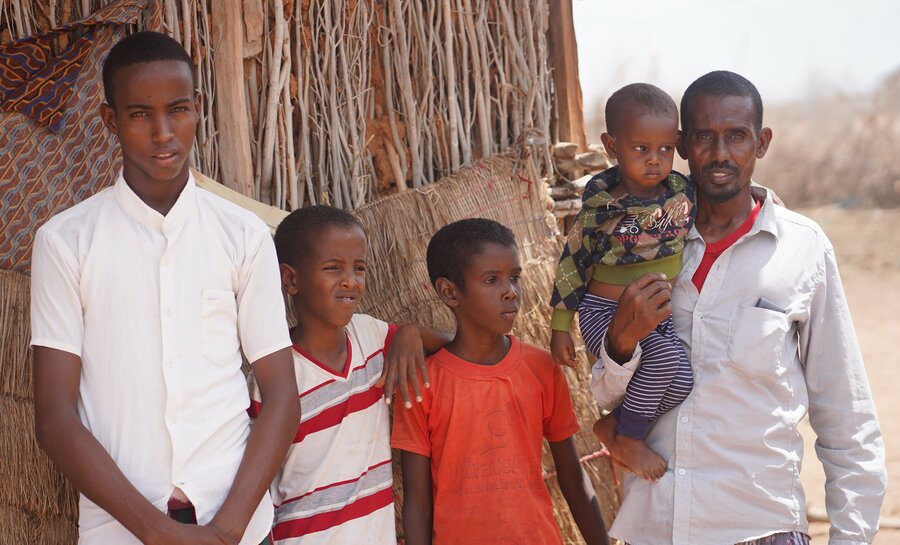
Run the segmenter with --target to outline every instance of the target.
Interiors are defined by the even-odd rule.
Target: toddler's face
[[[622,124],[623,128],[612,138],[614,146],[614,154],[619,166],[619,176],[625,190],[639,198],[652,198],[660,192],[659,183],[667,178],[672,168],[675,149],[678,142],[677,117],[647,113],[642,114],[626,116]]]

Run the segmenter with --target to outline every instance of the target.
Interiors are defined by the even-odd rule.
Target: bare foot
[[[618,421],[612,415],[608,415],[595,422],[593,429],[593,433],[606,447],[612,458],[626,469],[633,472],[646,480],[657,481],[665,473],[667,466],[666,461],[646,445],[643,441],[617,434],[615,430]]]
[[[666,472],[667,464],[665,460],[646,445],[645,441],[617,434],[614,448],[608,447],[612,456],[618,458],[622,464],[625,459],[633,472],[645,479],[656,482]]]

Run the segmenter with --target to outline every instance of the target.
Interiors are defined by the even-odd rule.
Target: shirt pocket
[[[201,316],[201,343],[203,355],[209,360],[217,365],[226,366],[234,362],[238,357],[239,345],[237,331],[237,305],[234,293],[229,290],[215,290],[209,289],[202,291]]]
[[[790,327],[790,320],[785,313],[757,307],[739,306],[734,309],[729,324],[729,333],[727,349],[727,359],[734,363],[738,371],[749,376],[765,380],[776,380],[786,372],[787,367],[781,362],[786,336]]]

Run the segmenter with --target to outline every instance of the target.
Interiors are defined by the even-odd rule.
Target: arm
[[[825,250],[824,272],[813,294],[807,319],[799,326],[799,346],[809,399],[809,419],[817,438],[815,448],[826,474],[825,488],[826,506],[831,525],[829,544],[871,543],[875,534],[886,485],[885,456],[883,442],[864,366],[830,243]]]
[[[567,237],[558,262],[550,304],[553,308],[551,319],[551,342],[550,347],[554,360],[558,364],[573,367],[577,365],[574,343],[570,332],[578,304],[586,292],[593,266],[592,252],[598,242],[595,229],[585,229],[583,218],[596,212],[584,202],[588,199],[587,190],[583,200],[583,207]]]
[[[401,461],[404,497],[402,517],[405,543],[409,545],[430,545],[432,541],[433,508],[432,483],[429,457],[401,450]]]
[[[217,528],[185,525],[175,522],[150,503],[127,479],[103,447],[81,422],[77,409],[82,361],[79,356],[63,351],[41,346],[34,346],[34,361],[35,433],[38,443],[60,470],[80,492],[107,512],[145,544],[237,544]]]
[[[569,438],[558,442],[550,442],[549,446],[557,472],[559,487],[568,505],[574,519],[587,545],[609,545],[609,540],[602,516],[601,508],[589,479],[582,469],[573,438]]]
[[[417,402],[422,402],[422,393],[420,387],[420,379],[427,389],[431,386],[425,362],[425,355],[435,353],[452,340],[452,335],[415,324],[407,324],[399,327],[390,343],[381,377],[376,385],[384,387],[385,402],[390,404],[398,389],[406,408],[411,407],[410,384]]]
[[[295,434],[300,420],[300,406],[292,358],[289,347],[263,357],[252,364],[254,375],[262,400],[262,404],[250,433],[245,451],[235,479],[221,508],[210,522],[210,526],[221,528],[238,542],[280,466]]]
[[[670,302],[671,286],[660,274],[649,273],[640,277],[627,287],[620,298],[606,335],[603,340],[598,360],[593,366],[590,387],[595,399],[602,409],[610,410],[621,404],[628,382],[639,365],[641,352],[639,341],[645,337],[664,319],[671,313]]]

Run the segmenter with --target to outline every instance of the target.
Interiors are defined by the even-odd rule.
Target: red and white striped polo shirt
[[[375,386],[382,372],[387,345],[397,328],[366,315],[355,314],[347,328],[348,357],[342,374],[335,373],[294,345],[294,360],[302,411],[301,421],[285,460],[271,485],[271,495],[275,504],[274,539],[280,545],[368,544],[395,545],[396,539],[392,484],[389,409],[381,400],[383,389]],[[260,407],[258,390],[253,383],[250,415],[255,417]]]

